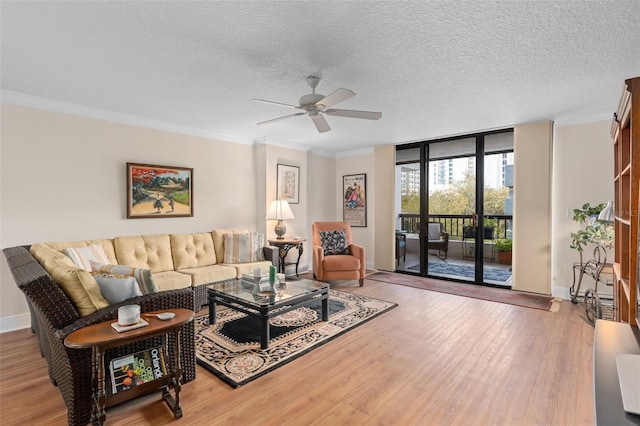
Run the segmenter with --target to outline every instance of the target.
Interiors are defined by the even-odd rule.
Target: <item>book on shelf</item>
[[[132,388],[143,383],[149,382],[167,375],[165,359],[165,352],[162,347],[158,347],[145,350],[129,355],[114,359],[110,363],[110,372],[113,394],[125,390]]]

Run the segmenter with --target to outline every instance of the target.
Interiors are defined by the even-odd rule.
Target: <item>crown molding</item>
[[[576,117],[568,119],[559,120],[555,121],[555,126],[563,126],[588,123],[599,121],[613,121],[613,112],[607,113],[594,114],[586,116]]]
[[[23,106],[50,111],[114,122],[118,123],[143,127],[193,136],[201,137],[218,140],[247,145],[254,145],[251,139],[217,133],[160,121],[123,113],[86,106],[77,104],[10,91],[2,90],[0,94],[1,103]]]
[[[308,151],[312,154],[319,156],[327,157],[332,158],[337,158],[337,156],[336,152],[328,151],[323,150],[315,148],[312,148]]]
[[[293,149],[306,152],[309,151],[310,147],[300,144],[286,140],[263,136],[259,138],[254,139],[254,145],[266,145],[284,147],[284,148]]]
[[[373,147],[367,147],[369,148],[364,148],[360,149],[345,151],[338,152],[336,155],[336,158],[344,158],[348,157],[364,155],[373,154],[375,151]]]

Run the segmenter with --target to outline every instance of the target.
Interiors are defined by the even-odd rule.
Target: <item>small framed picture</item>
[[[296,166],[292,166],[281,164],[277,164],[277,191],[276,198],[282,200],[288,201],[289,204],[299,204],[299,199],[300,173],[300,168]]]
[[[154,218],[187,217],[193,216],[193,169],[180,167],[143,164],[127,163],[127,218]]]
[[[343,221],[348,223],[353,227],[367,227],[366,188],[366,174],[343,175]]]

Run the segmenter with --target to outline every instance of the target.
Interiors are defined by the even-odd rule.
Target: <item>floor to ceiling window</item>
[[[512,239],[513,149],[513,130],[504,130],[396,146],[396,263],[397,271],[465,282],[509,287],[511,283],[510,250]]]

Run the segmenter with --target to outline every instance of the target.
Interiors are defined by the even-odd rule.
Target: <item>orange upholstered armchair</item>
[[[337,280],[359,280],[359,285],[363,287],[366,267],[364,247],[353,243],[350,224],[343,222],[314,222],[312,226],[313,251],[312,256],[314,278],[324,281]]]

